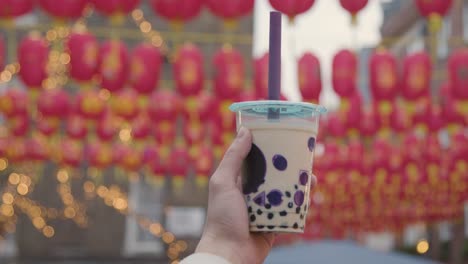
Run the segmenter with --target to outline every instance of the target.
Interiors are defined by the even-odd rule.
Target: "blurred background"
[[[235,133],[234,115],[227,108],[232,102],[263,99],[267,97],[269,11],[276,10],[283,12],[282,100],[303,101],[322,104],[330,110],[321,122],[313,168],[320,184],[312,193],[306,230],[303,235],[280,234],[267,263],[468,263],[467,228],[465,202],[468,198],[468,0],[462,0],[158,0],[0,0],[0,263],[175,263],[194,250],[201,233],[205,219],[208,179]]]

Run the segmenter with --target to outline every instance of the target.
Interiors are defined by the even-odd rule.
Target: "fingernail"
[[[241,127],[241,128],[238,133],[237,136],[238,140],[239,139],[245,136],[246,132],[246,128],[245,127]]]

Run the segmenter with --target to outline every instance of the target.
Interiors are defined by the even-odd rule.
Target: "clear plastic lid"
[[[244,115],[261,116],[268,116],[272,112],[276,112],[279,118],[287,117],[294,118],[307,119],[312,117],[316,117],[327,112],[326,108],[322,106],[309,103],[301,102],[280,101],[270,100],[265,100],[263,101],[249,101],[236,103],[232,104],[229,108],[232,112],[243,113]]]

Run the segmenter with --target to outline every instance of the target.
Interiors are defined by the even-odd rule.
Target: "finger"
[[[252,141],[252,137],[249,130],[243,127],[239,131],[236,138],[226,152],[216,171],[213,176],[214,180],[234,185],[236,184],[237,178],[240,173],[243,160],[247,155],[250,150]]]

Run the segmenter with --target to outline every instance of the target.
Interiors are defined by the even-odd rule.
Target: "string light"
[[[141,9],[135,9],[132,13],[132,17],[135,23],[136,24],[143,35],[152,45],[159,48],[163,54],[168,54],[168,48],[163,39],[161,36],[160,32],[153,30],[153,28],[150,22],[145,19],[144,14]]]
[[[131,129],[129,128],[124,128],[122,129],[121,129],[119,133],[119,137],[122,142],[126,142],[125,143],[130,141],[131,139]]]
[[[20,67],[19,63],[15,62],[16,63],[11,63],[5,66],[4,70],[0,72],[0,84],[9,83],[7,82],[11,81],[14,76],[14,75],[18,73],[20,69]]]
[[[429,248],[429,244],[427,240],[420,240],[417,244],[416,249],[419,254],[426,254],[424,253],[428,252]]]
[[[112,185],[108,187],[101,185],[96,188],[92,182],[85,182],[83,186],[85,193],[88,193],[95,189],[97,196],[101,198],[107,206],[112,207],[122,214],[136,218],[140,227],[148,231],[153,235],[157,237],[161,237],[162,241],[169,246],[166,253],[171,260],[175,260],[179,257],[180,253],[185,251],[187,248],[187,243],[184,241],[176,241],[174,234],[165,230],[161,224],[134,212],[128,207],[128,195],[119,189],[121,188],[116,185]]]
[[[53,237],[55,233],[55,231],[53,227],[49,226],[45,226],[42,230],[42,231],[44,235],[45,236],[49,238]]]

